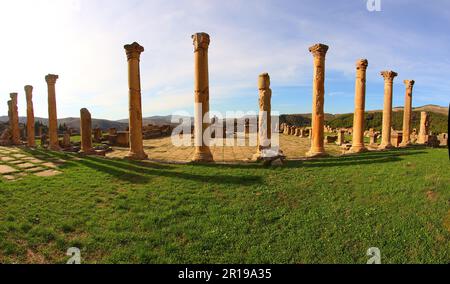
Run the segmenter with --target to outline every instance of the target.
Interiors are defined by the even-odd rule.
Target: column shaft
[[[48,121],[49,127],[48,131],[49,137],[49,146],[50,150],[56,151],[60,150],[58,135],[57,114],[56,98],[56,94],[55,85],[59,75],[50,74],[46,76],[46,80],[48,87]]]
[[[18,94],[16,93],[12,93],[10,94],[11,102],[11,118],[10,122],[12,143],[14,145],[20,145],[20,134],[19,119],[17,103],[18,101]]]
[[[412,113],[412,97],[413,87],[415,83],[415,81],[411,80],[405,80],[404,82],[406,86],[405,104],[404,109],[403,130],[403,137],[402,142],[400,146],[404,147],[408,146],[412,144],[411,139],[411,133],[412,125],[411,127]]]
[[[91,115],[89,111],[85,108],[84,108],[80,110],[80,121],[81,143],[81,149],[80,153],[85,154],[91,154],[95,152],[92,146],[92,126]]]
[[[380,73],[384,77],[385,83],[384,90],[385,88],[384,103],[383,118],[382,141],[378,149],[386,149],[393,148],[391,141],[392,116],[393,91],[393,80],[398,74],[392,71],[384,71]]]
[[[209,147],[209,141],[205,141],[205,137],[207,138],[211,137],[208,131],[210,125],[209,112],[209,81],[208,58],[208,50],[210,42],[210,38],[208,34],[204,33],[198,33],[192,36],[194,47],[194,73],[195,111],[194,125],[195,131],[195,152],[192,160],[198,162],[210,162],[214,160]]]
[[[140,55],[145,49],[137,43],[135,41],[133,44],[127,45],[124,47],[126,51],[128,62],[128,71],[129,93],[129,124],[130,146],[130,151],[127,156],[128,159],[139,160],[147,159],[148,157],[143,148],[142,119],[141,85],[140,82]]]
[[[35,126],[34,109],[33,105],[32,96],[33,87],[28,85],[23,89],[25,89],[27,106],[27,141],[28,147],[34,147],[36,146],[35,141]]]
[[[312,123],[312,131],[311,150],[307,154],[308,157],[326,156],[324,145],[324,97],[325,89],[324,85],[325,79],[325,58],[328,50],[328,46],[321,44],[316,44],[309,49],[314,57],[314,68],[313,91]]]
[[[365,146],[364,140],[365,120],[365,106],[366,84],[366,71],[368,66],[368,62],[366,59],[362,59],[357,62],[357,68],[355,92],[355,108],[353,130],[353,136],[352,147],[349,152],[355,153],[359,153],[367,150]]]

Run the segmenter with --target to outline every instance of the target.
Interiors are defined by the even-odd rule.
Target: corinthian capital
[[[144,53],[144,47],[138,44],[137,42],[133,42],[132,44],[125,45],[124,47],[126,51],[127,58],[128,60],[133,59],[140,59],[140,55],[143,51]]]
[[[327,45],[322,44],[318,43],[320,44],[316,44],[309,48],[309,50],[313,55],[314,57],[318,56],[319,57],[325,57],[327,52],[329,48]]]
[[[382,71],[381,74],[385,80],[391,81],[397,76],[399,75],[396,72],[392,71]]]
[[[45,78],[46,82],[49,84],[56,84],[56,82],[59,77],[58,75],[50,74],[48,74]]]
[[[404,80],[404,84],[405,84],[407,88],[412,88],[414,86],[415,82],[414,80]]]
[[[210,36],[206,33],[197,33],[193,35],[192,36],[195,52],[196,51],[200,49],[208,49],[210,42]]]
[[[363,70],[363,71],[367,70],[368,64],[368,60],[366,59],[359,59],[356,63],[357,70]]]

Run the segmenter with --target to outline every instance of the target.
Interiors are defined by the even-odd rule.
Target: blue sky
[[[383,70],[393,70],[399,73],[394,86],[394,106],[402,106],[404,102],[404,79],[415,79],[414,105],[434,104],[447,105],[450,101],[450,32],[450,2],[445,0],[423,1],[381,0],[381,12],[368,12],[366,0],[315,1],[259,0],[202,1],[104,0],[19,0],[0,2],[0,34],[2,38],[2,51],[0,57],[0,115],[7,113],[8,93],[19,92],[19,113],[25,115],[24,84],[35,85],[34,99],[36,116],[47,117],[46,87],[44,78],[49,72],[61,75],[57,85],[58,117],[79,116],[79,109],[87,107],[94,117],[116,119],[127,118],[127,66],[123,45],[137,40],[146,49],[141,58],[143,116],[164,115],[183,110],[193,113],[193,50],[191,34],[202,31],[211,35],[210,54],[210,101],[212,111],[256,111],[258,97],[256,84],[259,73],[267,72],[271,74],[273,94],[273,110],[283,113],[311,113],[312,79],[312,57],[307,47],[320,42],[330,46],[327,62],[325,111],[332,113],[353,112],[355,63],[360,58],[367,58],[369,62],[367,88],[367,109],[383,109],[383,80],[379,73]]]

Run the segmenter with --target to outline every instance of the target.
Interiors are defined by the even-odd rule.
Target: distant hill
[[[413,109],[412,122],[413,128],[419,129],[420,125],[420,114],[423,110],[430,114],[431,122],[431,131],[438,133],[446,133],[448,130],[448,107],[445,107],[433,105],[425,105],[427,106],[418,107]],[[353,113],[348,114],[325,114],[325,123],[333,128],[351,128],[353,125]],[[295,114],[291,115],[280,115],[280,123],[286,123],[300,127],[305,126],[311,126],[311,114]],[[366,129],[373,128],[380,131],[382,127],[382,110],[366,111]],[[403,124],[403,107],[397,107],[393,109],[393,129],[402,130]]]

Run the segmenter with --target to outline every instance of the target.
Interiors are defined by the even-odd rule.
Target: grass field
[[[292,162],[283,167],[265,168],[259,165],[168,165],[96,158],[85,158],[38,150],[28,153],[44,159],[66,159],[59,175],[51,177],[38,177],[31,175],[12,182],[0,179],[0,263],[65,263],[68,258],[65,254],[69,247],[80,247],[83,263],[367,263],[367,248],[376,247],[381,249],[383,263],[450,263],[450,165],[447,152],[443,149],[414,148],[414,149],[367,153],[359,156]]]

